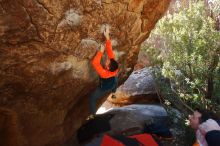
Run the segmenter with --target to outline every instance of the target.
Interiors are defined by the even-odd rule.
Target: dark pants
[[[117,87],[117,78],[113,86],[111,87],[105,88],[101,88],[100,86],[96,88],[96,89],[91,95],[89,98],[89,109],[91,114],[95,114],[96,112],[96,104],[98,99],[107,95],[111,93],[111,92],[115,92]]]

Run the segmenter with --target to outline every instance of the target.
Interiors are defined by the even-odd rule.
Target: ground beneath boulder
[[[107,129],[109,123],[110,127],[108,131],[97,133],[90,137],[93,139],[87,143],[83,145],[88,146],[96,146],[100,145],[100,142],[102,139],[103,134],[111,134],[109,135],[121,134],[125,131],[129,133],[126,134],[130,135],[137,134],[142,132],[145,124],[149,125],[153,123],[168,123],[168,116],[166,111],[162,106],[158,105],[141,105],[136,104],[132,105],[126,106],[120,108],[116,108],[112,109],[105,113],[97,116],[98,117],[103,116],[103,120],[106,115],[113,115],[106,124],[101,124],[106,126],[106,127],[102,129]],[[91,124],[91,129],[94,128]],[[88,129],[87,129],[87,131],[92,131]],[[129,132],[128,128],[129,129],[131,130]],[[88,133],[89,132],[85,133],[88,134]]]
[[[111,128],[108,131],[97,134],[95,134],[88,142],[81,145],[85,146],[99,146],[102,141],[103,135],[106,134],[114,135],[115,134],[125,134],[122,132],[126,131],[126,135],[131,135],[138,134],[143,132],[144,124],[158,123],[162,123],[166,125],[170,130],[173,136],[173,140],[159,140],[162,145],[165,146],[187,146],[191,144],[190,141],[192,141],[192,137],[190,131],[189,133],[190,128],[185,126],[184,123],[184,119],[182,114],[177,110],[173,108],[169,109],[168,113],[163,106],[157,105],[143,105],[135,104],[133,105],[129,105],[129,106],[113,108],[102,114],[97,115],[99,116],[108,115],[113,115],[109,121],[109,124]]]

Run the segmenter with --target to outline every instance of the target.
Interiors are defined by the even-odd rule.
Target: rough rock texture
[[[138,57],[137,63],[134,68],[134,70],[138,70],[143,68],[146,67],[151,66],[149,58],[146,53],[146,51],[144,54],[144,52],[140,50]],[[143,46],[143,43],[142,44]]]
[[[143,123],[147,124],[154,123],[162,123],[167,126],[170,130],[173,136],[173,140],[165,140],[161,139],[159,140],[162,146],[189,146],[193,144],[195,140],[194,137],[194,133],[193,129],[186,125],[185,124],[185,118],[183,114],[179,111],[178,110],[171,107],[169,107],[169,109],[160,106],[154,105],[131,105],[121,108],[116,108],[107,112],[103,112],[107,114],[109,113],[114,114],[115,114],[111,120],[110,119],[111,128],[112,129],[102,134],[99,134],[99,136],[96,136],[90,141],[86,144],[83,146],[100,146],[104,134],[118,134],[129,135],[138,134],[143,132]],[[106,114],[102,114],[103,117]]]
[[[115,98],[111,98],[112,96],[110,95],[107,99],[109,102],[114,104],[121,105],[143,103],[148,103],[158,101],[158,98],[156,93],[154,77],[153,78],[152,72],[150,68],[144,68],[142,69],[133,71],[126,81],[119,87],[114,95],[117,97]]]
[[[105,113],[106,114],[112,114],[114,115],[112,119],[110,119],[109,124],[110,122],[111,129],[105,133],[112,135],[118,134],[131,135],[141,133],[143,132],[144,127],[145,123],[147,125],[154,123],[162,123],[167,124],[168,122],[168,115],[166,111],[162,106],[158,105],[141,105],[135,104],[133,105],[125,106],[121,108],[115,108]],[[84,146],[99,146],[101,145],[96,143],[101,142],[101,141],[99,137],[102,136],[101,134],[100,136],[96,137],[89,143]]]
[[[119,108],[115,108],[107,112],[107,113],[114,114],[116,115],[110,120],[111,128],[111,132],[113,132],[117,133],[133,127],[139,127],[143,128],[145,122],[146,123],[150,124],[153,122],[166,122],[167,118],[167,113],[165,109],[161,106],[157,105],[142,105],[135,104],[127,106],[126,106]]]
[[[137,59],[140,44],[146,39],[157,21],[160,19],[167,9],[170,0],[0,0],[0,96],[0,146],[55,146],[62,145],[72,137],[83,121],[88,114],[87,97],[96,86],[98,79],[89,62],[94,55],[98,46],[98,43],[103,41],[102,33],[105,24],[111,25],[111,34],[118,60],[120,63],[120,82],[124,81],[132,71],[132,69]]]
[[[152,73],[151,69],[147,68],[142,68],[144,69],[137,70],[133,72],[132,73],[122,86],[120,86],[117,90],[116,95],[121,93],[122,94],[124,94],[125,97],[129,97],[138,95],[147,94],[156,93],[155,88],[155,82]],[[120,92],[124,92],[122,93]]]

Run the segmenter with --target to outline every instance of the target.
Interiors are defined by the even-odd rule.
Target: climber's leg
[[[89,98],[89,107],[90,113],[94,115],[96,112],[96,103],[99,98],[105,96],[108,92],[109,94],[110,90],[104,90],[99,87],[92,93],[92,94]]]
[[[115,93],[118,87],[118,79],[119,78],[115,77],[115,81],[114,85],[112,89],[112,94],[111,98],[116,98]]]

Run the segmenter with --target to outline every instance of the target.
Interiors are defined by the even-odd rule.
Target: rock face
[[[160,19],[167,9],[170,0],[0,0],[0,96],[0,146],[59,146],[63,144],[74,136],[75,132],[88,114],[88,96],[94,89],[97,84],[98,79],[90,64],[90,60],[94,55],[99,44],[103,39],[102,32],[105,25],[110,25],[112,34],[113,46],[120,64],[120,71],[119,76],[122,83],[132,71],[132,69],[137,59],[140,44],[148,37],[156,22]]]
[[[102,142],[103,136],[105,134],[114,135],[118,134],[122,134],[128,136],[143,133],[144,125],[148,125],[152,123],[159,123],[164,125],[168,128],[169,128],[173,136],[173,140],[171,140],[159,139],[161,145],[166,146],[184,146],[193,145],[190,143],[194,142],[192,135],[194,134],[192,129],[191,128],[187,126],[183,126],[184,122],[184,116],[181,112],[176,109],[172,108],[166,109],[163,107],[159,105],[140,105],[136,104],[132,105],[126,106],[122,108],[115,108],[109,111],[105,112],[100,116],[105,117],[109,114],[113,115],[113,116],[109,121],[111,129],[110,130],[103,133],[99,133],[98,136],[96,135],[91,141],[87,140],[89,142],[83,146],[100,146]]]
[[[154,78],[152,74],[152,72],[150,68],[142,68],[144,69],[137,70],[133,72],[132,73],[122,86],[120,86],[117,90],[116,94],[122,92],[126,95],[123,96],[129,97],[138,95],[149,94],[156,93],[155,88],[155,83]]]
[[[132,104],[134,105],[125,106],[121,108],[115,108],[109,111],[102,115],[100,116],[106,116],[109,114],[113,115],[113,116],[109,121],[110,126],[110,130],[105,132],[105,134],[114,135],[120,134],[127,135],[131,135],[143,133],[144,127],[145,125],[149,125],[153,123],[162,123],[166,125],[167,125],[168,121],[168,115],[166,111],[162,106],[158,105],[144,105]],[[101,142],[100,135],[102,139],[102,134],[98,135],[100,136],[94,138],[91,142],[85,145],[86,146],[100,146]],[[92,128],[91,126],[91,130],[87,131],[92,131],[93,126]]]
[[[133,127],[138,127],[143,128],[144,124],[160,123],[167,122],[167,114],[166,110],[162,107],[158,105],[144,105],[132,104],[134,105],[125,106],[121,108],[115,108],[107,112],[108,113],[116,115],[111,119],[110,123],[111,125],[111,132],[117,133],[121,133],[120,132]]]
[[[124,84],[119,87],[118,88],[115,94],[116,98],[110,98],[113,96],[110,96],[106,99],[109,101],[114,104],[130,104],[143,103],[147,102],[148,103],[152,101],[157,101],[158,99],[156,92],[154,78],[152,74],[152,70],[149,68],[144,68],[142,69],[133,71],[126,81],[125,80]]]

